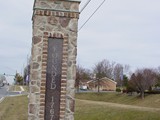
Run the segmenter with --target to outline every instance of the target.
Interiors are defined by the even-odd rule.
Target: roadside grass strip
[[[158,107],[154,109],[155,105],[159,106],[159,96],[155,95],[148,97],[145,98],[145,101],[142,101],[143,107],[141,106],[139,104],[133,105],[127,105],[129,102],[130,104],[129,100],[133,103],[133,100],[126,96],[125,99],[128,99],[127,101],[125,100],[127,104],[125,104],[124,99],[121,98],[121,96],[109,95],[110,97],[108,97],[113,100],[116,99],[123,100],[116,103],[103,101],[102,100],[102,99],[106,98],[108,98],[105,94],[105,96],[101,95],[98,96],[99,98],[94,94],[96,101],[86,100],[82,100],[76,99],[75,110],[74,117],[75,115],[75,120],[160,120],[160,111]],[[0,104],[0,120],[28,120],[28,100],[27,95],[20,95],[22,96],[6,97]],[[151,104],[149,106],[145,104],[148,104],[148,102],[154,102],[155,100],[155,102],[152,107]],[[138,100],[138,102],[140,101],[138,98],[134,98],[134,100]],[[87,97],[83,94],[83,98]],[[101,99],[101,100],[102,101],[98,101],[97,99]],[[123,104],[120,103],[123,101]],[[148,107],[145,107],[143,106],[147,106]],[[134,103],[138,103],[136,102],[134,102]]]
[[[29,92],[29,86],[25,85],[27,86],[22,86],[25,92]]]
[[[107,93],[80,93],[76,94],[76,98],[79,99],[88,100],[95,101],[99,101],[106,102],[115,103],[129,105],[139,106],[146,107],[156,108],[160,108],[160,96],[159,94],[151,95],[147,95],[146,94],[145,99],[142,100],[139,96],[140,95],[131,95],[133,96],[126,94],[119,94],[115,92],[116,93],[109,93],[105,92]]]
[[[24,86],[14,85],[12,86],[10,86],[8,90],[10,92],[16,92],[20,94],[22,94],[22,92],[29,92],[27,91],[26,90],[26,86],[24,90]]]
[[[16,85],[13,85],[9,87],[9,91],[14,92],[21,91],[21,90],[20,86]]]
[[[4,101],[0,104],[0,120],[27,120],[28,112],[27,113],[28,100],[26,95],[22,95],[24,96],[8,97],[6,97]]]

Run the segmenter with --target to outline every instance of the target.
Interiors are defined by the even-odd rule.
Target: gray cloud
[[[1,8],[0,31],[1,34],[0,39],[0,43],[1,41],[0,48],[0,58],[1,56],[0,63],[0,74],[5,73],[11,74],[15,74],[16,70],[18,71],[16,72],[22,72],[23,66],[25,63],[26,65],[27,54],[31,53],[30,52],[31,44],[31,34],[32,36],[31,30],[32,26],[31,21],[32,12],[33,0],[32,1],[18,0],[14,0],[10,1],[0,1]]]
[[[160,30],[160,9],[159,7],[160,1],[156,0],[153,1],[149,0],[129,0],[113,1],[109,0],[111,1],[105,3],[101,8],[92,18],[86,25],[79,33],[78,44],[79,44],[78,53],[78,60],[83,62],[81,64],[89,67],[92,66],[99,60],[107,58],[108,60],[119,62],[123,64],[130,64],[134,69],[138,67],[155,67],[159,66],[160,50],[159,46],[160,44],[160,38],[159,34]],[[96,9],[92,7],[93,8],[86,8],[82,14],[79,23],[81,25],[89,14],[92,14],[91,9]],[[101,2],[99,1],[94,1],[96,6]]]
[[[154,67],[159,66],[160,56],[160,47],[159,49],[160,41],[160,34],[159,36],[160,28],[160,0],[117,0],[113,1],[111,0],[107,0],[103,5],[87,24],[83,28],[78,34],[78,54],[77,59],[78,63],[90,68],[94,66],[95,63],[105,58],[119,63],[131,65],[134,69],[138,67]],[[27,54],[29,54],[31,49],[32,29],[32,20],[31,22],[32,12],[33,0],[16,0],[6,1],[2,0],[4,1],[0,1],[1,9],[0,16],[1,14],[0,25],[0,44],[0,74],[6,72],[11,73],[15,73],[15,71],[21,72],[24,64],[26,64]],[[79,27],[83,24],[103,0],[93,0],[89,5],[83,12],[80,16],[79,23]],[[81,7],[85,4],[87,0],[82,0],[80,7]]]

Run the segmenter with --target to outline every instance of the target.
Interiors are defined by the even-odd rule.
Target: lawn
[[[23,86],[22,86],[24,90],[24,91],[29,92],[29,86],[25,86],[27,85]]]
[[[159,94],[155,95],[147,95],[146,94],[145,99],[142,100],[138,95],[133,95],[133,96],[126,94],[117,93],[113,92],[115,93],[80,93],[76,94],[76,98],[79,99],[84,99],[89,100],[100,101],[109,102],[122,104],[131,105],[142,106],[147,107],[160,108],[160,96]]]
[[[26,95],[22,96],[12,97],[6,97],[4,101],[0,104],[0,120],[27,120],[27,111],[28,99]]]
[[[22,91],[20,87],[24,87],[23,88],[25,92],[29,92],[29,86],[23,85],[11,85],[13,86],[9,86],[9,91]]]
[[[98,105],[90,103],[80,102],[82,101],[76,101],[76,107],[75,116],[75,120],[158,120],[160,119],[160,115],[159,112],[150,112],[138,110],[126,109],[119,108],[106,106],[104,105]]]
[[[19,85],[13,85],[9,87],[9,91],[21,91],[21,89]]]
[[[113,107],[105,105],[95,103],[80,101],[81,100],[76,100],[75,115],[75,120],[158,120],[160,119],[160,115],[159,113],[160,111],[146,111],[135,109],[125,108]],[[26,95],[22,95],[24,96],[11,97],[7,97],[0,105],[0,120],[27,120],[27,116],[28,112],[27,111],[28,99]],[[137,106],[139,101],[140,102],[144,105],[143,106],[147,106],[153,107],[156,105],[157,102],[157,107],[159,107],[160,106],[159,103],[158,98],[159,100],[159,96],[155,95],[147,96],[144,101],[134,96],[126,96],[115,94],[98,94],[94,93],[90,94],[86,93],[88,94],[77,94],[76,96],[77,98],[90,99],[104,101],[112,101],[113,99],[113,102],[122,103],[124,104],[125,102],[128,104],[136,103]],[[151,104],[154,100],[155,102],[153,106]],[[148,104],[150,102],[150,105],[146,105],[144,104]],[[120,101],[118,102],[118,100],[122,100]],[[105,99],[105,100],[102,99],[106,98]]]

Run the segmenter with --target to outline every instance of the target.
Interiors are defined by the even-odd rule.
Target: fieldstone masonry
[[[79,8],[80,0],[35,0],[33,10],[33,28],[32,51],[32,56],[30,82],[30,91],[29,95],[28,114],[28,120],[74,120],[74,114],[75,90],[74,83],[75,85],[76,66],[77,44],[77,30],[79,14]],[[61,80],[60,99],[60,104],[59,119],[49,118],[51,119],[45,119],[45,110],[46,94],[46,90],[48,86],[46,86],[47,63],[48,49],[48,42],[49,38],[56,39],[63,39],[62,50]],[[54,110],[50,112],[54,114]]]

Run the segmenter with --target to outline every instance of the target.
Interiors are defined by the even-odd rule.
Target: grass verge
[[[0,104],[0,120],[27,120],[27,116],[28,116],[27,110],[28,100],[26,95],[22,96],[12,97],[6,97],[4,101]]]
[[[16,85],[13,85],[9,87],[9,91],[21,91],[21,90],[20,86]]]
[[[23,87],[25,92],[29,92],[29,86],[21,86]]]
[[[77,100],[76,103],[75,120],[159,120],[160,116],[159,112],[150,112],[137,110],[129,109],[119,108],[113,107],[102,105],[95,104],[82,102]]]
[[[115,107],[104,105],[94,103],[90,103],[77,100],[76,99],[75,116],[75,120],[159,120],[160,116],[159,111],[144,111],[136,109],[124,108]],[[26,95],[22,96],[14,97],[7,97],[0,105],[0,120],[27,120],[28,112],[27,113],[28,100]],[[98,95],[93,95],[89,94],[91,95],[87,95],[87,97],[89,96],[97,100],[102,100],[103,97],[106,96],[105,94],[97,96]],[[153,101],[158,101],[156,100],[160,97],[154,96],[149,96],[144,100],[148,101],[152,99],[149,97],[155,98],[157,99]],[[124,101],[122,98],[118,98],[118,97],[114,98],[111,94],[110,96],[113,101],[117,101],[114,99],[118,99]],[[126,99],[130,104],[129,99],[132,101],[132,99],[126,97],[126,98],[123,99]],[[81,94],[81,98],[83,95],[83,99],[85,95]],[[119,97],[122,97],[121,94]],[[79,99],[80,97],[78,93]],[[93,97],[97,97],[97,99]],[[108,99],[110,98],[106,97],[104,98],[108,98]],[[134,99],[136,99],[137,98],[132,98]],[[153,102],[151,101],[150,101],[151,103]]]
[[[158,95],[147,95],[144,100],[143,100],[136,95],[130,96],[126,94],[112,93],[78,93],[77,95],[76,93],[76,98],[79,99],[84,99],[89,100],[100,101],[109,102],[123,104],[129,105],[133,105],[147,107],[160,108],[160,95],[156,94]]]
[[[25,92],[29,92],[29,86],[21,85],[13,85],[9,87],[9,91],[21,91],[21,88],[19,87],[23,87],[23,88]]]

